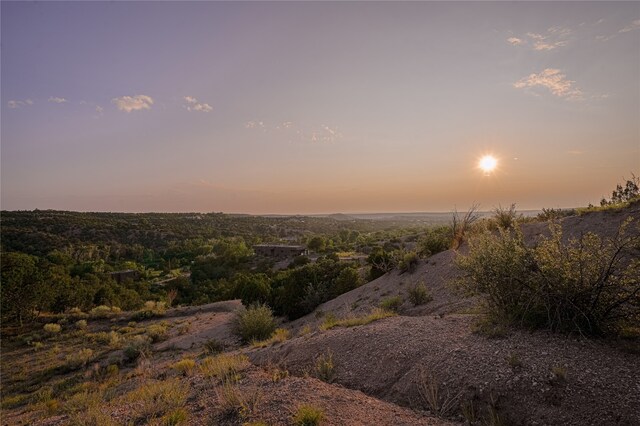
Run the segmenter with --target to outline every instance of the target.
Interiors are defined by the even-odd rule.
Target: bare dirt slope
[[[475,300],[462,298],[453,291],[450,282],[460,274],[453,266],[453,261],[456,255],[455,251],[449,250],[420,261],[415,271],[411,273],[405,273],[395,270],[338,297],[318,306],[314,312],[308,315],[290,323],[290,327],[295,330],[306,325],[314,327],[322,323],[324,316],[329,313],[339,318],[365,315],[387,298],[399,296],[404,300],[401,309],[404,315],[410,316],[427,315],[439,315],[454,312],[465,311],[475,305]],[[408,291],[418,283],[424,283],[433,298],[431,302],[425,305],[415,307],[409,302]]]
[[[463,394],[461,401],[475,401],[480,408],[494,398],[499,412],[509,424],[640,424],[640,356],[624,353],[599,342],[573,339],[542,332],[537,333],[515,332],[502,339],[491,339],[472,333],[473,315],[454,315],[442,317],[395,317],[352,328],[338,328],[294,339],[272,348],[251,351],[250,357],[255,364],[279,362],[298,374],[313,370],[317,357],[331,352],[335,363],[337,383],[389,401],[415,408],[428,409],[428,405],[421,397],[418,386],[423,371],[434,376],[443,394]],[[566,373],[566,379],[557,378],[553,372],[557,367]]]
[[[443,394],[460,395],[460,399],[498,413],[507,424],[640,424],[640,356],[617,349],[607,342],[539,332],[514,331],[502,338],[492,339],[473,333],[473,327],[479,316],[460,312],[472,312],[476,301],[462,298],[452,291],[449,282],[459,274],[453,261],[456,254],[448,250],[422,262],[414,274],[401,274],[395,271],[320,306],[315,312],[292,323],[292,328],[300,329],[302,325],[317,326],[329,312],[339,317],[364,315],[387,297],[399,295],[405,300],[398,317],[384,319],[368,325],[314,332],[273,347],[250,351],[250,358],[258,364],[279,362],[300,375],[312,371],[319,355],[331,353],[336,365],[336,382],[392,402],[415,408],[429,408],[417,389],[425,374],[433,376]],[[621,223],[630,217],[633,221],[627,232],[640,233],[640,202],[624,210],[595,212],[563,219],[561,223],[566,239],[593,232],[605,237],[614,237]],[[413,308],[407,301],[407,289],[419,282],[425,282],[434,300],[422,307]],[[542,235],[548,235],[548,222],[523,225],[524,236],[532,243]]]

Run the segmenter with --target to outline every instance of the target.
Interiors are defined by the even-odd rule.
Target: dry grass
[[[148,381],[138,388],[128,393],[124,398],[126,402],[131,403],[131,414],[137,425],[143,421],[162,416],[167,413],[184,407],[190,390],[186,384],[177,379],[170,379],[165,381]]]
[[[462,391],[453,395],[448,392],[445,396],[441,391],[439,382],[431,372],[424,370],[420,373],[418,384],[418,391],[424,403],[428,406],[432,413],[440,417],[446,417],[452,413],[458,406],[462,395]]]
[[[380,308],[376,308],[368,315],[360,317],[349,317],[339,320],[331,315],[327,315],[324,322],[320,326],[320,330],[328,330],[335,327],[351,327],[365,325],[375,321],[397,315],[396,313]]]
[[[205,358],[202,362],[199,367],[200,372],[206,377],[215,377],[224,381],[235,381],[237,378],[240,372],[244,370],[250,366],[248,359],[245,355],[239,354],[232,355],[228,354],[218,354],[220,355]]]
[[[297,426],[315,426],[319,425],[324,418],[324,414],[323,410],[310,405],[300,405],[292,419],[293,424]]]
[[[194,359],[189,358],[185,358],[172,364],[171,368],[181,374],[185,376],[191,376],[195,369],[196,363]]]
[[[289,339],[291,335],[290,331],[282,328],[278,328],[271,337],[265,340],[257,341],[253,341],[251,345],[255,348],[262,348],[266,347],[271,346],[277,343],[281,343]]]

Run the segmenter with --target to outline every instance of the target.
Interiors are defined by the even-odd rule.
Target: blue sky
[[[214,211],[260,213],[306,213],[451,210],[479,202],[486,209],[515,202],[521,209],[595,204],[629,174],[640,172],[640,3],[586,2],[556,3],[336,3],[108,2],[20,3],[2,2],[1,149],[2,209],[48,208],[99,211]],[[489,152],[498,158],[498,168],[488,176],[476,168],[479,157]]]

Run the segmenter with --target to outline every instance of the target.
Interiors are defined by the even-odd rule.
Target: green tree
[[[35,315],[35,311],[39,309],[40,302],[42,298],[42,292],[47,289],[43,286],[43,277],[38,265],[38,258],[22,253],[12,252],[2,254],[1,277],[1,284],[0,282],[1,296],[2,316],[5,321],[17,321],[22,325],[23,321],[33,319]]]
[[[326,239],[320,236],[314,236],[308,241],[307,245],[308,249],[316,252],[320,252],[324,250],[326,246]]]

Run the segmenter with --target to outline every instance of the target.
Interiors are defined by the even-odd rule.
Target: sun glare
[[[480,159],[479,164],[480,169],[481,169],[487,174],[491,172],[496,168],[497,164],[497,159],[494,157],[490,155],[485,155]]]

